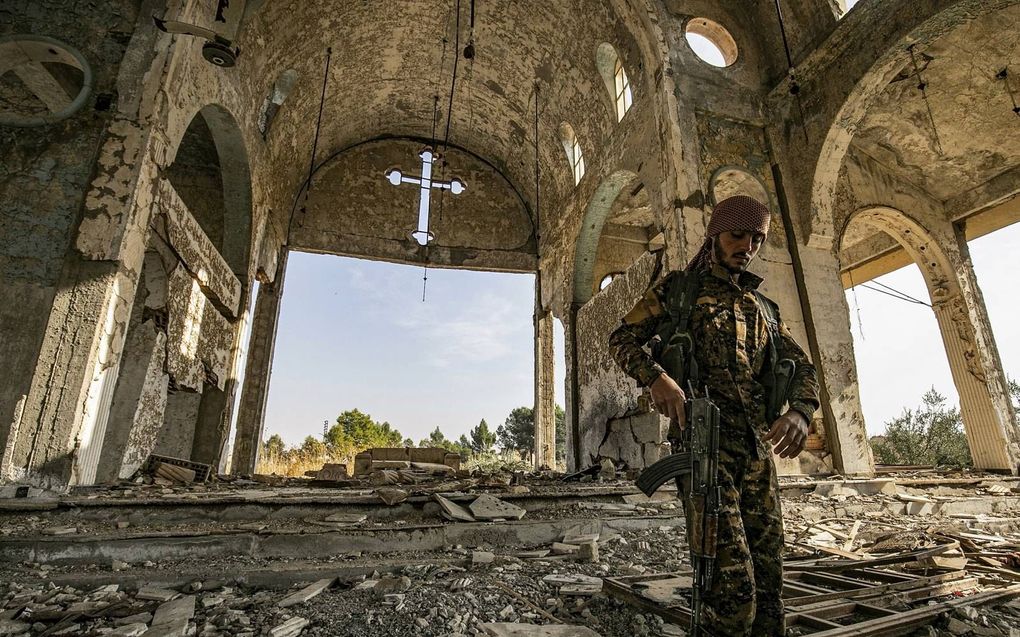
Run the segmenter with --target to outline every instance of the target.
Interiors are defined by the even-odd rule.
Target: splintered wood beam
[[[870,620],[814,633],[810,637],[869,637],[892,636],[906,634],[921,626],[929,624],[943,613],[960,607],[975,606],[1011,599],[1020,595],[1020,583],[1005,588],[988,591],[964,598],[958,598],[941,603]]]

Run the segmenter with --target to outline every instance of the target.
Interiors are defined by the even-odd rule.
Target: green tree
[[[279,434],[274,434],[263,443],[263,455],[267,458],[279,458],[283,456],[286,450],[284,441]]]
[[[555,457],[558,464],[566,461],[566,440],[565,413],[563,408],[559,405],[555,405]]]
[[[534,452],[534,411],[532,407],[516,407],[509,415],[503,425],[497,427],[497,435],[500,447],[505,450],[517,450],[523,457],[527,457]],[[565,412],[561,406],[556,405],[554,414],[555,424],[555,453],[556,461],[561,463],[565,458],[566,443]]]
[[[947,405],[947,399],[932,388],[922,398],[922,405],[915,410],[905,409],[902,415],[887,423],[885,435],[872,438],[872,447],[877,461],[886,464],[923,464],[957,466],[968,466],[972,464],[969,447],[964,431],[959,409]]]
[[[326,432],[325,441],[330,450],[339,455],[345,455],[358,452],[368,448],[377,447],[391,447],[400,445],[403,440],[403,436],[387,422],[377,423],[370,416],[357,409],[342,412],[337,418],[337,423]]]
[[[438,425],[429,435],[429,437],[421,440],[418,447],[425,448],[433,447],[442,448],[446,448],[451,444],[442,432]]]
[[[304,456],[311,458],[316,458],[324,456],[326,454],[327,448],[325,443],[312,436],[306,436],[299,450]]]
[[[535,442],[534,431],[535,426],[534,417],[534,411],[532,407],[522,406],[512,410],[502,425],[498,426],[496,431],[498,444],[504,451],[515,450],[525,459],[534,453]]]
[[[1020,412],[1020,384],[1013,378],[1007,376],[1008,390],[1011,397],[1015,410]],[[1017,417],[1020,417],[1019,413]]]
[[[470,447],[473,452],[482,454],[491,452],[496,442],[496,433],[490,430],[487,423],[483,417],[476,427],[470,431]]]
[[[402,441],[402,446],[407,447],[413,447],[415,446],[414,441],[410,438],[405,438],[403,442]]]

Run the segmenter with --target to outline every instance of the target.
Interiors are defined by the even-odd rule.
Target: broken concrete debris
[[[190,524],[206,547],[217,529],[197,522],[227,506],[231,530],[250,525],[269,543],[312,539],[302,560],[252,558],[230,554],[168,563],[165,557],[134,553],[129,560],[116,556],[90,568],[0,561],[0,617],[18,630],[36,625],[93,634],[151,634],[240,635],[363,636],[348,625],[390,634],[485,634],[483,624],[511,624],[524,631],[579,625],[600,635],[682,635],[685,618],[648,612],[649,603],[682,610],[690,588],[681,514],[674,500],[638,497],[627,485],[570,487],[554,479],[526,478],[529,494],[512,494],[481,476],[472,479],[403,485],[405,505],[390,510],[365,482],[333,492],[243,480],[176,485],[167,497],[206,510]],[[1020,624],[1020,601],[1010,602],[1008,589],[1020,575],[1019,498],[997,493],[992,484],[1013,485],[1009,478],[988,479],[989,484],[947,491],[940,485],[917,487],[883,478],[883,486],[848,481],[822,497],[812,481],[784,479],[789,589],[803,598],[828,581],[855,581],[855,588],[830,593],[859,606],[885,608],[882,618],[895,623],[931,600],[947,618],[923,618],[940,637],[968,625],[971,634],[1009,635],[1011,626]],[[76,534],[47,536],[46,542],[63,551],[86,541],[99,548],[138,536],[154,542],[152,520],[161,508],[160,485],[133,485],[125,488],[60,496],[57,508],[3,512],[0,559],[22,540],[47,529],[76,528]],[[453,535],[429,548],[408,548],[408,538],[432,530]],[[471,503],[498,507],[503,520],[472,524]],[[886,508],[911,502],[931,503],[933,510],[923,517]],[[359,542],[356,552],[314,554],[314,546]],[[130,526],[118,530],[116,521],[128,515],[124,502],[139,499]],[[640,606],[613,590],[616,581],[628,582]],[[530,512],[519,520],[506,514],[505,504]],[[881,573],[882,582],[868,582],[861,574]],[[459,485],[456,490],[432,491],[438,484]],[[156,616],[167,627],[153,633]],[[291,497],[295,514],[285,523]],[[810,600],[792,598],[791,609]],[[962,607],[943,605],[961,599]],[[882,606],[894,598],[900,606]]]
[[[507,520],[512,519],[519,520],[524,517],[526,510],[520,507],[513,505],[488,494],[483,494],[476,498],[468,507],[474,517],[478,520]]]

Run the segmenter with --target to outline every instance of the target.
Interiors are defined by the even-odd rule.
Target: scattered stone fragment
[[[187,634],[189,622],[194,617],[196,597],[192,596],[186,596],[162,604],[156,609],[151,626],[142,636],[147,637],[177,637]]]
[[[487,564],[492,563],[495,559],[495,554],[491,552],[487,551],[474,551],[472,554],[472,564]]]
[[[578,545],[555,542],[551,546],[551,554],[556,555],[570,554],[578,552],[580,548]]]
[[[534,550],[532,551],[523,551],[515,553],[514,556],[520,559],[540,559],[545,557],[550,554],[550,550]]]
[[[367,515],[350,513],[335,513],[324,518],[324,522],[348,525],[354,525],[362,523],[367,519]]]
[[[404,592],[410,589],[412,582],[408,576],[402,576],[398,577],[392,576],[386,576],[379,579],[372,589],[378,597],[382,597],[387,594]]]
[[[136,623],[147,625],[152,621],[153,615],[147,612],[143,612],[129,616],[115,619],[114,624],[118,626]]]
[[[481,520],[514,519],[522,519],[526,513],[526,510],[517,506],[503,501],[493,496],[487,494],[483,494],[477,498],[469,505],[469,509],[476,519]]]
[[[271,629],[268,634],[272,637],[293,637],[300,634],[302,630],[310,624],[310,620],[300,617],[292,617],[283,623]]]
[[[386,487],[375,489],[375,494],[386,504],[389,506],[393,506],[402,502],[408,498],[408,492],[398,488]]]
[[[316,479],[321,480],[335,481],[348,480],[348,475],[347,464],[337,463],[325,463],[321,469],[316,474]]]
[[[582,543],[578,552],[579,559],[590,562],[597,562],[599,559],[599,549],[597,541],[587,541],[589,542]]]
[[[6,636],[21,635],[29,632],[31,628],[31,624],[11,619],[0,619],[0,635]]]
[[[58,527],[54,528],[43,529],[43,533],[47,535],[56,536],[77,534],[78,532],[77,527]]]
[[[388,469],[374,471],[369,477],[370,482],[375,485],[391,485],[400,483],[400,476],[397,471]]]
[[[598,475],[599,480],[604,481],[611,481],[616,479],[617,473],[614,462],[608,458],[604,458],[601,463]]]
[[[448,519],[454,521],[474,522],[475,518],[467,509],[435,492],[432,497],[440,506],[442,511],[442,515]]]
[[[137,599],[158,601],[162,602],[166,602],[172,599],[178,595],[178,593],[174,591],[155,587],[148,586],[140,588],[136,596]]]
[[[191,469],[163,462],[159,462],[155,464],[154,475],[158,478],[184,484],[188,484],[194,481],[196,477],[196,472]]]
[[[324,578],[313,583],[281,600],[277,605],[281,608],[285,608],[308,601],[328,588],[335,582],[335,578]]]
[[[130,565],[126,562],[114,559],[111,563],[112,570],[117,571],[121,571],[130,568]]]
[[[116,528],[121,530],[124,529],[128,528],[131,524],[127,521],[118,521],[116,524]]]
[[[135,622],[122,625],[110,632],[106,633],[106,637],[138,637],[142,635],[149,629],[146,623]]]
[[[480,625],[483,634],[492,637],[600,637],[598,633],[584,626],[557,625],[544,625],[513,623],[485,623]]]

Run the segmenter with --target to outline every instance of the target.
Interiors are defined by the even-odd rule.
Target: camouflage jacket
[[[735,285],[723,267],[715,266],[711,270],[699,273],[701,283],[691,311],[689,327],[701,378],[721,412],[722,438],[742,447],[745,440],[760,452],[759,458],[770,451],[760,438],[772,425],[766,421],[766,389],[761,380],[763,368],[768,360],[768,332],[765,318],[753,292],[763,280],[751,272],[743,272]],[[622,325],[610,335],[609,344],[611,354],[624,371],[644,386],[650,386],[664,370],[644,347],[656,334],[665,316],[669,286],[679,280],[679,273],[672,273],[650,288],[634,308],[624,317]],[[819,405],[819,389],[815,369],[778,314],[780,342],[776,344],[779,357],[792,359],[797,365],[788,394],[790,408],[804,414],[809,422]],[[747,422],[751,431],[738,424]]]

